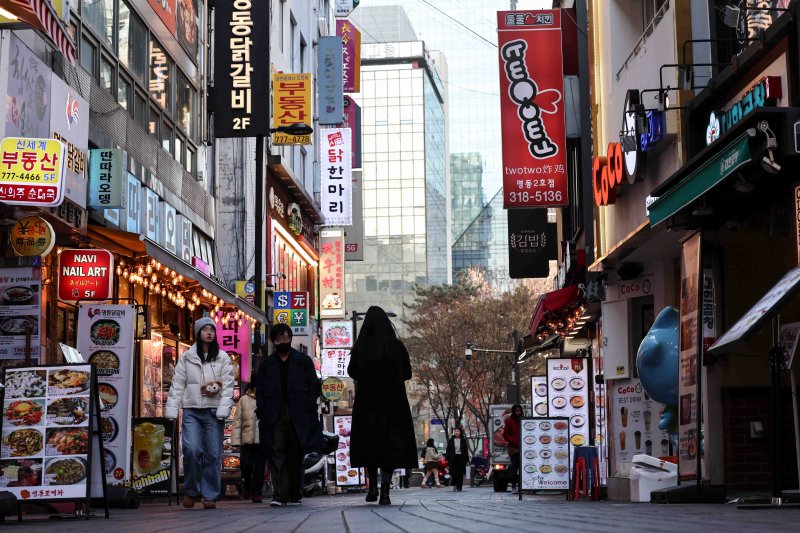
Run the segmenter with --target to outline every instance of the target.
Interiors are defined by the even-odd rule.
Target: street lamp
[[[523,361],[525,353],[522,349],[522,342],[518,332],[516,330],[512,332],[515,350],[501,350],[480,348],[476,346],[471,341],[466,342],[465,347],[464,356],[467,361],[471,360],[473,352],[496,353],[514,355],[514,365],[513,370],[516,393],[516,403],[521,403],[520,384],[520,379],[519,364]]]

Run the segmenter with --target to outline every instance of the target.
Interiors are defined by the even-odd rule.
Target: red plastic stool
[[[573,477],[574,475],[574,484],[570,500],[576,501],[580,499],[581,492],[586,498],[590,497],[587,491],[587,479],[586,462],[585,458],[581,457],[575,459]]]
[[[600,501],[600,483],[599,462],[599,458],[594,458],[592,462],[592,471],[591,496],[591,501]]]

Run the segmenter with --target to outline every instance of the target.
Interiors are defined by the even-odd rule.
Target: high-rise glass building
[[[414,35],[401,7],[396,6],[376,9],[357,9],[351,18],[362,30],[361,92],[352,96],[362,109],[362,136],[364,231],[364,262],[348,262],[346,271],[347,311],[366,311],[370,305],[378,305],[402,318],[407,305],[415,300],[415,285],[425,286],[448,283],[451,279],[447,154],[446,92],[439,69],[446,70],[443,57],[428,52],[423,42],[414,40],[373,42],[381,38],[395,39]]]

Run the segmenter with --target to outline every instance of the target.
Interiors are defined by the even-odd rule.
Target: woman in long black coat
[[[350,439],[351,463],[354,467],[367,467],[370,485],[366,500],[372,502],[378,500],[377,481],[377,469],[382,468],[382,479],[379,505],[390,505],[389,491],[392,472],[397,468],[413,467],[417,465],[417,452],[413,424],[404,382],[412,377],[409,354],[398,337],[389,318],[381,307],[371,306],[368,311],[352,352],[347,374],[356,381],[356,395],[353,409],[352,430]]]

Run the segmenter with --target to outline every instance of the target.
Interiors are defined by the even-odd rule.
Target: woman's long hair
[[[220,348],[215,332],[215,337],[207,346],[206,362],[210,362],[216,360],[220,350]],[[197,351],[201,350],[201,341],[197,340]]]

